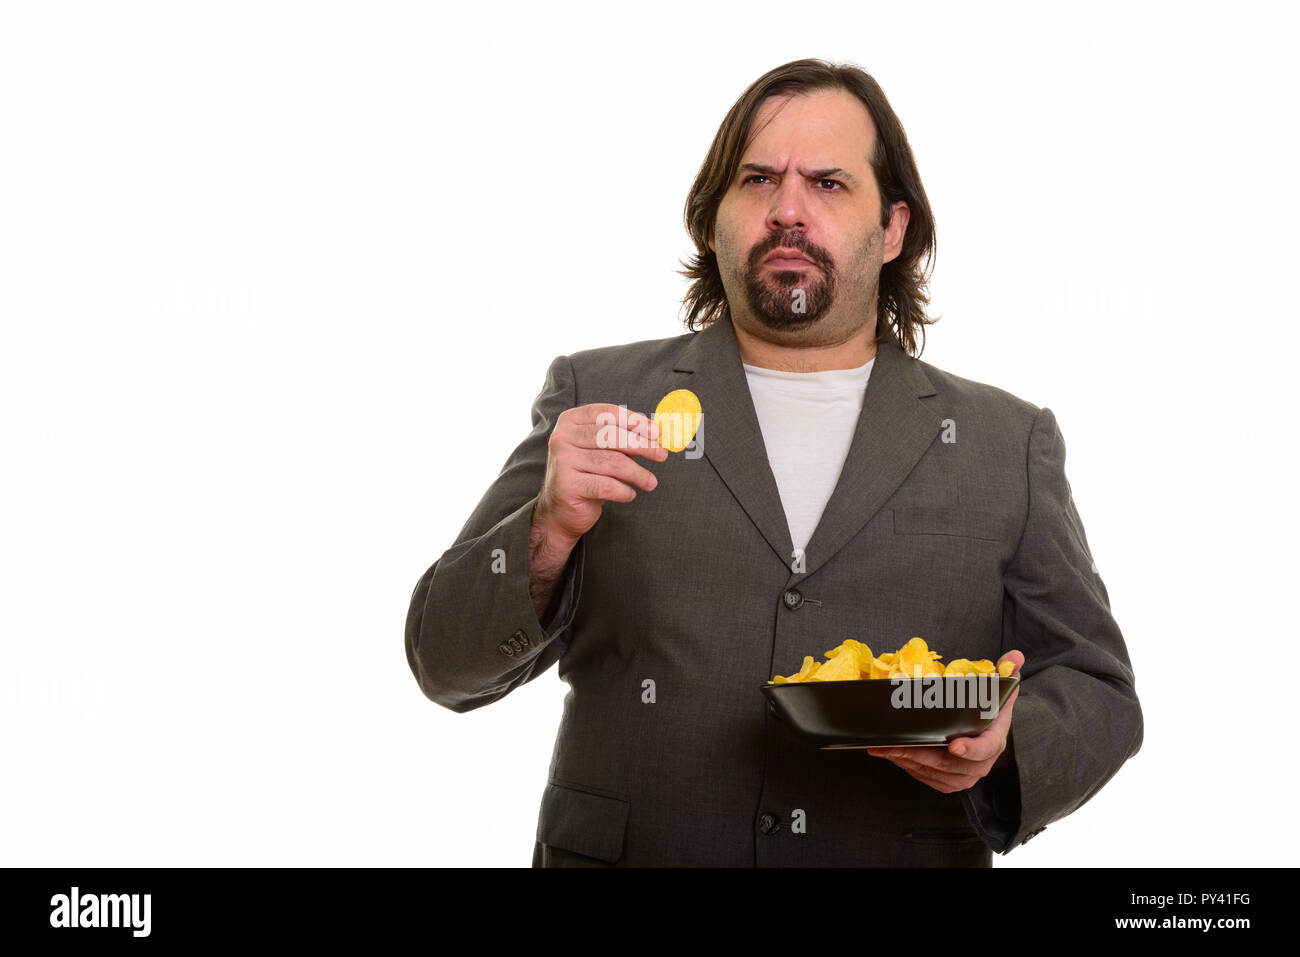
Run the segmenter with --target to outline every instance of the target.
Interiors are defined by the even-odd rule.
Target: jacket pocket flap
[[[625,830],[630,806],[628,802],[550,783],[544,794],[539,821],[537,841],[608,862],[615,862],[622,856]]]
[[[928,506],[901,506],[893,508],[894,530],[896,534],[926,534],[965,537],[997,541],[1001,539],[1001,523],[996,513],[978,510]]]

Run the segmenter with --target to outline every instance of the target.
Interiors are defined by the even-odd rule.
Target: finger
[[[971,769],[966,773],[958,774],[945,772],[903,759],[893,762],[915,779],[936,790],[946,793],[968,789],[978,782],[983,775]]]
[[[949,742],[948,752],[956,757],[972,760],[985,760],[999,756],[1004,748],[1011,724],[1014,703],[1019,693],[1018,686],[1012,693],[995,718],[980,734],[956,738]]]
[[[1005,661],[1012,661],[1014,665],[1013,676],[1019,676],[1021,668],[1024,666],[1025,660],[1024,654],[1017,650],[1012,650],[1002,655],[998,660],[999,665]]]
[[[952,756],[942,745],[937,747],[886,749],[879,755],[895,763],[905,763],[911,767],[928,769],[938,773],[955,774],[965,774],[978,773],[978,762]],[[987,761],[990,767],[993,761]]]
[[[638,413],[626,413],[620,418],[616,406],[614,411],[599,412],[592,421],[575,423],[570,439],[576,447],[616,450],[631,455],[636,455],[661,461],[667,458],[668,451],[660,446],[657,439],[657,425]]]
[[[626,407],[609,403],[591,403],[567,410],[560,415],[566,425],[581,427],[600,425],[612,425],[638,433],[647,438],[657,438],[659,427],[652,417],[640,412],[630,410]]]
[[[663,462],[668,456],[668,450],[659,445],[657,440],[649,438],[639,432],[622,428],[607,422],[575,426],[567,436],[569,442],[574,448],[618,451],[627,455],[642,457]]]
[[[990,725],[985,731],[977,735],[955,739],[949,743],[948,753],[957,759],[972,762],[994,761],[1005,748],[1006,736],[1005,730]]]
[[[951,791],[960,791],[978,782],[985,774],[984,768],[977,766],[966,767],[959,771],[944,771],[939,768],[921,765],[905,758],[894,763],[916,779],[929,785],[933,788],[942,788]]]
[[[637,412],[629,413],[627,428],[638,432],[649,438],[657,440],[659,436],[659,424],[653,417]]]
[[[567,482],[559,487],[558,494],[562,500],[574,497],[587,501],[631,502],[636,496],[635,488],[606,475],[575,471]]]
[[[648,437],[651,419],[643,414],[630,410],[625,406],[608,403],[590,403],[570,409],[561,415],[573,424],[586,426],[596,424],[598,420],[602,423],[611,423],[632,428],[632,421],[640,423]]]
[[[651,416],[638,412],[628,411],[625,422],[619,423],[627,433],[636,435],[640,438],[648,440],[650,445],[658,446],[659,424]]]
[[[613,477],[648,491],[653,490],[658,484],[658,478],[646,468],[635,463],[629,456],[613,450],[578,450],[572,462],[573,467],[584,473]]]

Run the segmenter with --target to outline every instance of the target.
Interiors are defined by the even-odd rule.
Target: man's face
[[[753,128],[758,131],[741,158],[737,173],[720,205],[710,246],[715,251],[733,319],[749,332],[775,343],[804,346],[839,344],[870,324],[874,332],[876,293],[881,265],[898,257],[907,220],[907,204],[897,202],[889,229],[882,229],[879,190],[869,162],[875,140],[875,127],[865,106],[850,92],[838,90],[802,95],[771,97],[760,106]]]

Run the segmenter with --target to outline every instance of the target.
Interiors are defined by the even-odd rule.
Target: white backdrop
[[[1294,241],[1297,204],[1292,17],[1283,3],[882,4],[852,3],[662,3],[655,6],[347,3],[9,3],[0,9],[0,397],[3,401],[0,864],[45,866],[350,865],[527,865],[565,686],[552,671],[488,708],[458,716],[423,698],[405,661],[402,630],[414,582],[447,547],[520,438],[551,358],[581,349],[680,334],[683,199],[724,113],[752,79],[804,55],[856,62],[878,78],[905,125],[937,218],[938,245],[927,361],[1054,409],[1068,445],[1067,475],[1134,662],[1147,727],[1144,748],[1094,800],[994,866],[1294,864],[1291,658],[1295,645]]]

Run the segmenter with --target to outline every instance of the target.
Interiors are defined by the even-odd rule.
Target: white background
[[[938,221],[928,362],[1053,408],[1068,443],[1067,475],[1133,659],[1147,724],[1144,748],[1095,799],[995,866],[1294,864],[1295,505],[1296,158],[1292,16],[1279,4],[884,4],[854,3],[662,3],[649,6],[345,3],[8,3],[0,14],[0,387],[3,459],[0,863],[11,865],[527,865],[565,686],[552,671],[488,708],[457,716],[422,697],[401,641],[411,588],[444,551],[529,425],[528,410],[552,357],[581,349],[680,334],[683,200],[726,109],[759,74],[801,56],[852,61],[877,76],[906,128]]]

